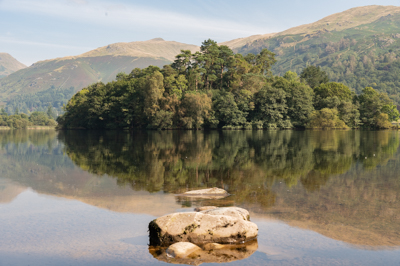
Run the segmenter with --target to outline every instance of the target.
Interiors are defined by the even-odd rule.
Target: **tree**
[[[222,128],[243,127],[246,123],[246,113],[240,111],[235,101],[234,96],[231,92],[221,91],[217,92],[213,96],[213,109],[215,112],[215,118],[219,121],[218,126]]]
[[[305,127],[313,111],[314,111],[313,102],[314,91],[307,85],[300,82],[298,77],[295,72],[288,71],[283,77],[278,77],[274,79],[273,87],[280,88],[285,91],[286,95],[286,103],[288,108],[287,113],[290,120],[293,125],[297,127]]]
[[[365,127],[369,127],[373,128],[378,127],[378,128],[385,124],[383,119],[387,119],[387,122],[396,121],[399,117],[399,113],[396,107],[393,103],[385,93],[380,93],[375,90],[371,87],[366,87],[358,97],[358,101],[360,102],[360,111],[361,119]],[[387,114],[387,116],[381,116],[381,112]],[[376,123],[379,122],[379,125]]]
[[[253,121],[262,121],[265,128],[290,128],[292,124],[288,120],[287,113],[286,94],[284,90],[277,88],[271,86],[271,85],[267,85],[255,95],[255,107],[253,115]]]
[[[329,82],[330,83],[325,83],[318,86],[314,88],[315,97],[314,100],[314,105],[315,109],[319,110],[325,108],[335,108],[339,105],[341,101],[352,101],[353,95],[351,91],[348,87],[341,83]],[[337,102],[335,106],[326,106],[332,103],[335,96]]]
[[[305,68],[300,75],[300,78],[304,80],[310,87],[314,89],[316,87],[324,83],[328,83],[330,81],[326,72],[321,70],[320,66],[316,67],[311,65]]]
[[[52,106],[50,104],[47,109],[47,114],[50,119],[56,119],[57,116],[54,111]]]
[[[189,129],[198,129],[203,128],[205,123],[212,122],[212,100],[207,94],[203,93],[192,92],[190,93],[186,93],[184,97],[181,102],[180,111],[182,117],[181,122],[183,123],[183,127]]]
[[[310,121],[307,127],[310,128],[316,129],[339,128],[347,128],[346,124],[341,120],[339,119],[338,115],[338,111],[335,109],[324,108],[320,110],[318,110],[313,112],[311,116]]]

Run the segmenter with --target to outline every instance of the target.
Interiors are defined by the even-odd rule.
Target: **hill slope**
[[[236,52],[245,54],[250,53],[257,53],[264,48],[268,49],[276,53],[277,62],[273,68],[274,74],[281,75],[290,70],[300,73],[307,65],[317,65],[327,72],[331,80],[344,83],[359,93],[365,86],[371,86],[380,91],[387,92],[391,98],[400,104],[400,7],[386,6],[367,6],[352,9],[336,14],[327,17],[314,23],[301,26],[267,36],[263,35],[222,43],[229,46]]]
[[[22,111],[32,110],[38,107],[45,108],[49,103],[58,108],[70,98],[77,91],[86,86],[98,81],[107,82],[115,79],[116,74],[121,72],[130,73],[133,68],[142,68],[152,65],[161,67],[172,62],[176,54],[180,53],[181,49],[196,51],[200,48],[196,46],[170,41],[165,41],[159,38],[147,41],[111,44],[77,56],[73,56],[38,62],[29,67],[16,72],[0,80],[0,101],[6,103],[9,112],[13,111],[16,106]]]
[[[26,66],[18,61],[9,54],[7,53],[0,53],[0,78],[6,77],[7,76],[12,73],[21,69],[26,68]]]

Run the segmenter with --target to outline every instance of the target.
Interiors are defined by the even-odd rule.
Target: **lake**
[[[259,227],[259,238],[252,245],[252,252],[244,254],[238,249],[215,257],[215,262],[225,261],[227,265],[400,265],[400,133],[396,131],[260,131],[158,131],[128,132],[21,130],[22,131],[0,131],[0,265],[166,265],[164,261],[172,262],[149,249],[148,223],[157,217],[177,211],[190,211],[199,206],[238,206],[250,210],[251,218]],[[225,188],[232,195],[222,199],[204,199],[190,200],[176,195],[186,191],[208,187]],[[201,261],[192,260],[189,264],[198,265]]]

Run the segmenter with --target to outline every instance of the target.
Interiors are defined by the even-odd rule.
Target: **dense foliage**
[[[7,102],[4,108],[7,113],[12,114],[14,113],[14,110],[18,108],[21,112],[26,113],[37,111],[43,112],[47,111],[49,105],[53,107],[53,111],[57,114],[62,114],[63,110],[62,108],[74,94],[76,91],[74,87],[71,87],[68,89],[57,88],[52,85],[49,89],[35,93],[23,94],[13,97],[12,100]]]
[[[54,114],[51,107],[49,106],[47,113],[41,112],[36,111],[30,114],[29,116],[23,113],[19,113],[18,109],[15,110],[15,114],[10,115],[2,108],[0,112],[0,127],[8,127],[13,129],[17,129],[26,128],[30,126],[42,126],[55,127],[57,124],[54,118]]]
[[[342,83],[329,82],[326,73],[315,67],[305,68],[300,79],[295,72],[287,71],[283,77],[273,76],[270,67],[276,62],[274,54],[266,49],[257,54],[235,54],[226,46],[219,46],[213,40],[205,40],[202,45],[200,51],[193,54],[189,51],[182,50],[171,65],[165,65],[162,69],[152,66],[142,69],[135,68],[130,74],[119,73],[115,81],[105,84],[100,82],[83,89],[72,97],[65,109],[66,113],[57,119],[61,128],[113,129],[124,128],[172,129],[176,128],[193,129],[209,128],[238,129],[265,128],[269,129],[301,127],[322,128],[341,128],[365,126],[371,128],[389,128],[391,121],[398,119],[397,109],[386,94],[377,92],[372,88],[367,88],[358,96]]]

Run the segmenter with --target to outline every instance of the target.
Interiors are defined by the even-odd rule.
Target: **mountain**
[[[265,35],[252,36],[227,42],[220,44],[229,45],[235,52],[244,54],[251,53],[257,53],[265,47],[276,54],[277,63],[273,67],[274,74],[281,75],[290,70],[299,73],[308,65],[314,65],[319,66],[328,73],[331,80],[344,83],[358,93],[366,86],[370,86],[380,91],[386,92],[400,106],[400,75],[400,7],[390,6],[366,6],[352,9],[329,16],[313,23],[292,28],[282,32]]]
[[[129,73],[135,68],[142,68],[152,65],[161,67],[172,62],[176,54],[180,53],[181,49],[190,50],[193,52],[199,50],[198,46],[180,43],[172,41],[166,41],[160,38],[145,41],[125,43],[117,43],[102,47],[77,56],[72,56],[42,61],[36,63],[29,67],[16,72],[0,80],[0,102],[5,103],[9,107],[7,111],[12,112],[16,106],[22,111],[31,110],[38,107],[45,108],[50,104],[59,108],[71,98],[74,93],[82,88],[99,81],[108,82],[115,79],[116,75],[121,72]]]
[[[272,68],[274,75],[282,75],[289,70],[299,73],[309,65],[320,66],[329,76],[332,81],[342,82],[358,93],[367,86],[386,93],[400,106],[400,26],[400,7],[375,5],[355,8],[323,18],[316,22],[292,28],[281,32],[247,37],[221,43],[228,46],[238,53],[259,53],[264,47],[276,53],[277,62]],[[117,43],[102,47],[77,56],[73,56],[38,62],[31,66],[0,79],[0,104],[6,105],[6,110],[12,113],[17,106],[23,113],[34,109],[45,110],[50,103],[61,112],[61,106],[69,100],[75,92],[92,83],[99,81],[107,82],[113,80],[118,72],[129,73],[133,68],[151,65],[162,66],[171,62],[181,49],[197,51],[198,46],[168,41],[158,38],[147,41],[124,43]]]
[[[6,77],[7,76],[12,73],[21,69],[26,68],[26,66],[18,61],[9,54],[7,53],[0,53],[0,78]]]

